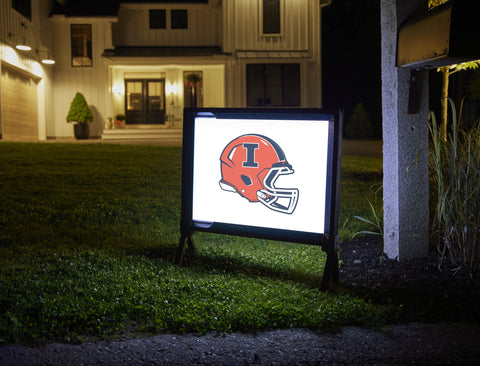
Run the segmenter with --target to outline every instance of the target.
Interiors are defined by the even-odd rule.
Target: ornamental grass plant
[[[439,253],[441,264],[448,260],[459,268],[464,268],[472,279],[478,279],[480,275],[480,126],[478,122],[468,131],[464,130],[461,125],[462,106],[457,116],[455,105],[450,101],[452,112],[452,125],[445,141],[442,137],[441,127],[437,123],[434,112],[430,112],[430,123],[431,145],[430,149],[431,189],[435,207],[433,221],[433,232]]]

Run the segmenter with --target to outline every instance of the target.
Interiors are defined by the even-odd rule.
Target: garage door
[[[35,81],[28,75],[4,65],[2,65],[1,79],[0,83],[1,93],[0,97],[1,109],[1,127],[2,139],[38,139],[37,95],[37,86]]]

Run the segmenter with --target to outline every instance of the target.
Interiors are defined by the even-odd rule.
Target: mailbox
[[[478,14],[476,7],[478,0],[453,0],[447,3],[419,16],[414,16],[406,20],[400,27],[398,32],[397,51],[397,66],[412,68],[435,68],[480,59],[480,28],[478,24]]]

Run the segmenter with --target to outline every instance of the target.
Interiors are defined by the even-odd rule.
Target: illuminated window
[[[73,24],[71,26],[71,44],[72,62],[72,66],[76,67],[93,66],[92,49],[92,26],[89,24],[85,25]]]

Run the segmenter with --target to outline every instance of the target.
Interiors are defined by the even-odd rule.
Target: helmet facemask
[[[293,174],[294,171],[289,163],[285,162],[280,162],[273,165],[271,169],[268,172],[263,180],[263,185],[266,189],[257,190],[257,197],[262,204],[275,211],[290,214],[295,210],[298,199],[299,192],[298,189],[290,188],[276,188],[275,183],[279,176]]]

